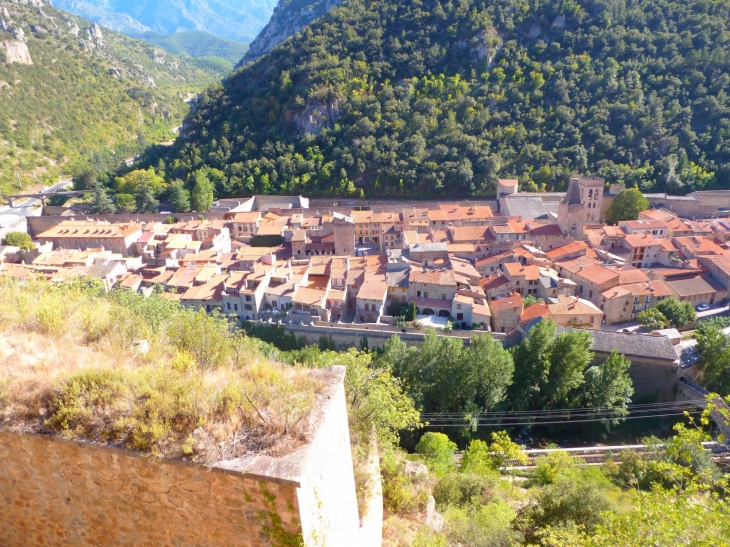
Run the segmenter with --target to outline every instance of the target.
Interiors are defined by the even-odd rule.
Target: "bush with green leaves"
[[[446,434],[434,432],[427,432],[421,438],[415,448],[416,452],[424,457],[426,463],[431,471],[438,475],[444,474],[455,469],[454,453],[457,449],[457,445],[449,439]]]
[[[682,327],[696,320],[696,314],[694,306],[689,301],[681,301],[674,297],[670,297],[661,301],[656,304],[655,309],[659,311],[670,323],[673,327],[678,328]]]
[[[33,244],[31,236],[27,232],[11,231],[6,234],[3,240],[3,244],[5,245],[17,247],[22,250],[28,251],[33,249]]]

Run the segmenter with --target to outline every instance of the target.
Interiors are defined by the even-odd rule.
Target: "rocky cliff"
[[[295,34],[316,19],[325,14],[334,7],[342,4],[345,0],[280,0],[275,9],[269,22],[252,43],[249,50],[239,64],[241,66],[253,61],[270,50],[290,36]]]

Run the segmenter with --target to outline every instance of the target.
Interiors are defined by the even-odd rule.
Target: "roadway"
[[[34,210],[34,207],[40,202],[40,198],[29,198],[16,207],[6,207],[0,208],[0,239],[4,238],[7,233],[11,231],[27,231],[26,216],[40,215],[40,210]],[[68,178],[48,187],[42,189],[39,193],[46,194],[52,194],[58,190],[66,188],[72,184],[72,179]]]

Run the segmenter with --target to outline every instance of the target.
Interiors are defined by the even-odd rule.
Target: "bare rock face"
[[[17,27],[13,29],[12,33],[14,38],[19,41],[24,42],[26,38],[25,39],[25,34],[22,28],[18,27]]]
[[[424,524],[434,531],[438,533],[442,531],[444,524],[444,516],[436,510],[435,501],[434,496],[429,496],[427,504],[426,513]]]
[[[6,7],[2,7],[0,10],[0,14],[6,19],[10,19],[10,15]]]
[[[317,0],[301,1],[279,0],[279,3],[275,9],[269,22],[251,44],[250,48],[238,66],[242,66],[255,60],[269,51],[289,37],[295,34],[315,20],[324,15],[334,7],[341,5],[345,0]]]
[[[330,127],[340,114],[340,105],[338,99],[334,99],[330,101],[309,100],[303,111],[294,116],[294,120],[301,133],[309,133],[314,135],[318,135],[324,127]]]
[[[27,46],[24,42],[14,41],[5,41],[0,44],[4,50],[6,55],[6,64],[16,63],[28,65],[32,65],[33,63]]]
[[[94,23],[89,29],[87,29],[88,34],[91,41],[95,42],[99,45],[103,45],[103,36],[100,28],[98,24]]]

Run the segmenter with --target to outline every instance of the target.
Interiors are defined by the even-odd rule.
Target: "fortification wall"
[[[1,543],[8,547],[24,547],[30,545],[83,546],[118,546],[191,545],[263,547],[269,545],[259,525],[258,511],[269,511],[260,483],[275,497],[275,507],[288,533],[299,533],[299,526],[293,521],[298,515],[297,484],[290,482],[259,481],[239,474],[177,462],[153,460],[122,450],[70,441],[50,436],[0,431],[0,494]]]
[[[332,338],[338,350],[344,350],[354,347],[360,347],[363,338],[367,338],[369,348],[382,348],[387,341],[396,333],[403,342],[411,346],[420,347],[425,336],[425,330],[418,331],[385,325],[358,325],[348,326],[343,324],[319,322],[315,324],[298,324],[292,323],[283,325],[285,331],[292,332],[298,336],[305,337],[308,343],[317,343],[321,336],[327,336]],[[439,338],[452,337],[463,339],[466,345],[470,344],[472,336],[483,331],[453,331],[449,334],[438,334]],[[503,342],[507,346],[511,345],[503,333],[486,332],[494,338]]]
[[[5,547],[23,547],[31,545],[78,546],[135,546],[188,545],[262,547],[272,545],[262,526],[271,524],[272,513],[281,518],[281,531],[287,534],[302,534],[306,547],[360,545],[359,524],[343,383],[344,368],[335,366],[335,382],[327,405],[321,409],[321,421],[310,443],[284,458],[259,456],[243,461],[224,462],[208,467],[176,461],[153,459],[128,451],[44,435],[0,431],[0,543]]]
[[[112,223],[129,222],[163,222],[170,215],[166,214],[129,214],[97,215],[77,214],[73,217],[66,217],[45,215],[37,217],[27,217],[28,225],[28,233],[34,238],[39,234],[57,225],[64,220],[82,220],[91,219],[107,221]],[[172,216],[181,221],[197,220],[200,215],[199,213],[174,213]],[[204,213],[205,218],[211,220],[224,220],[224,213],[220,212]]]

